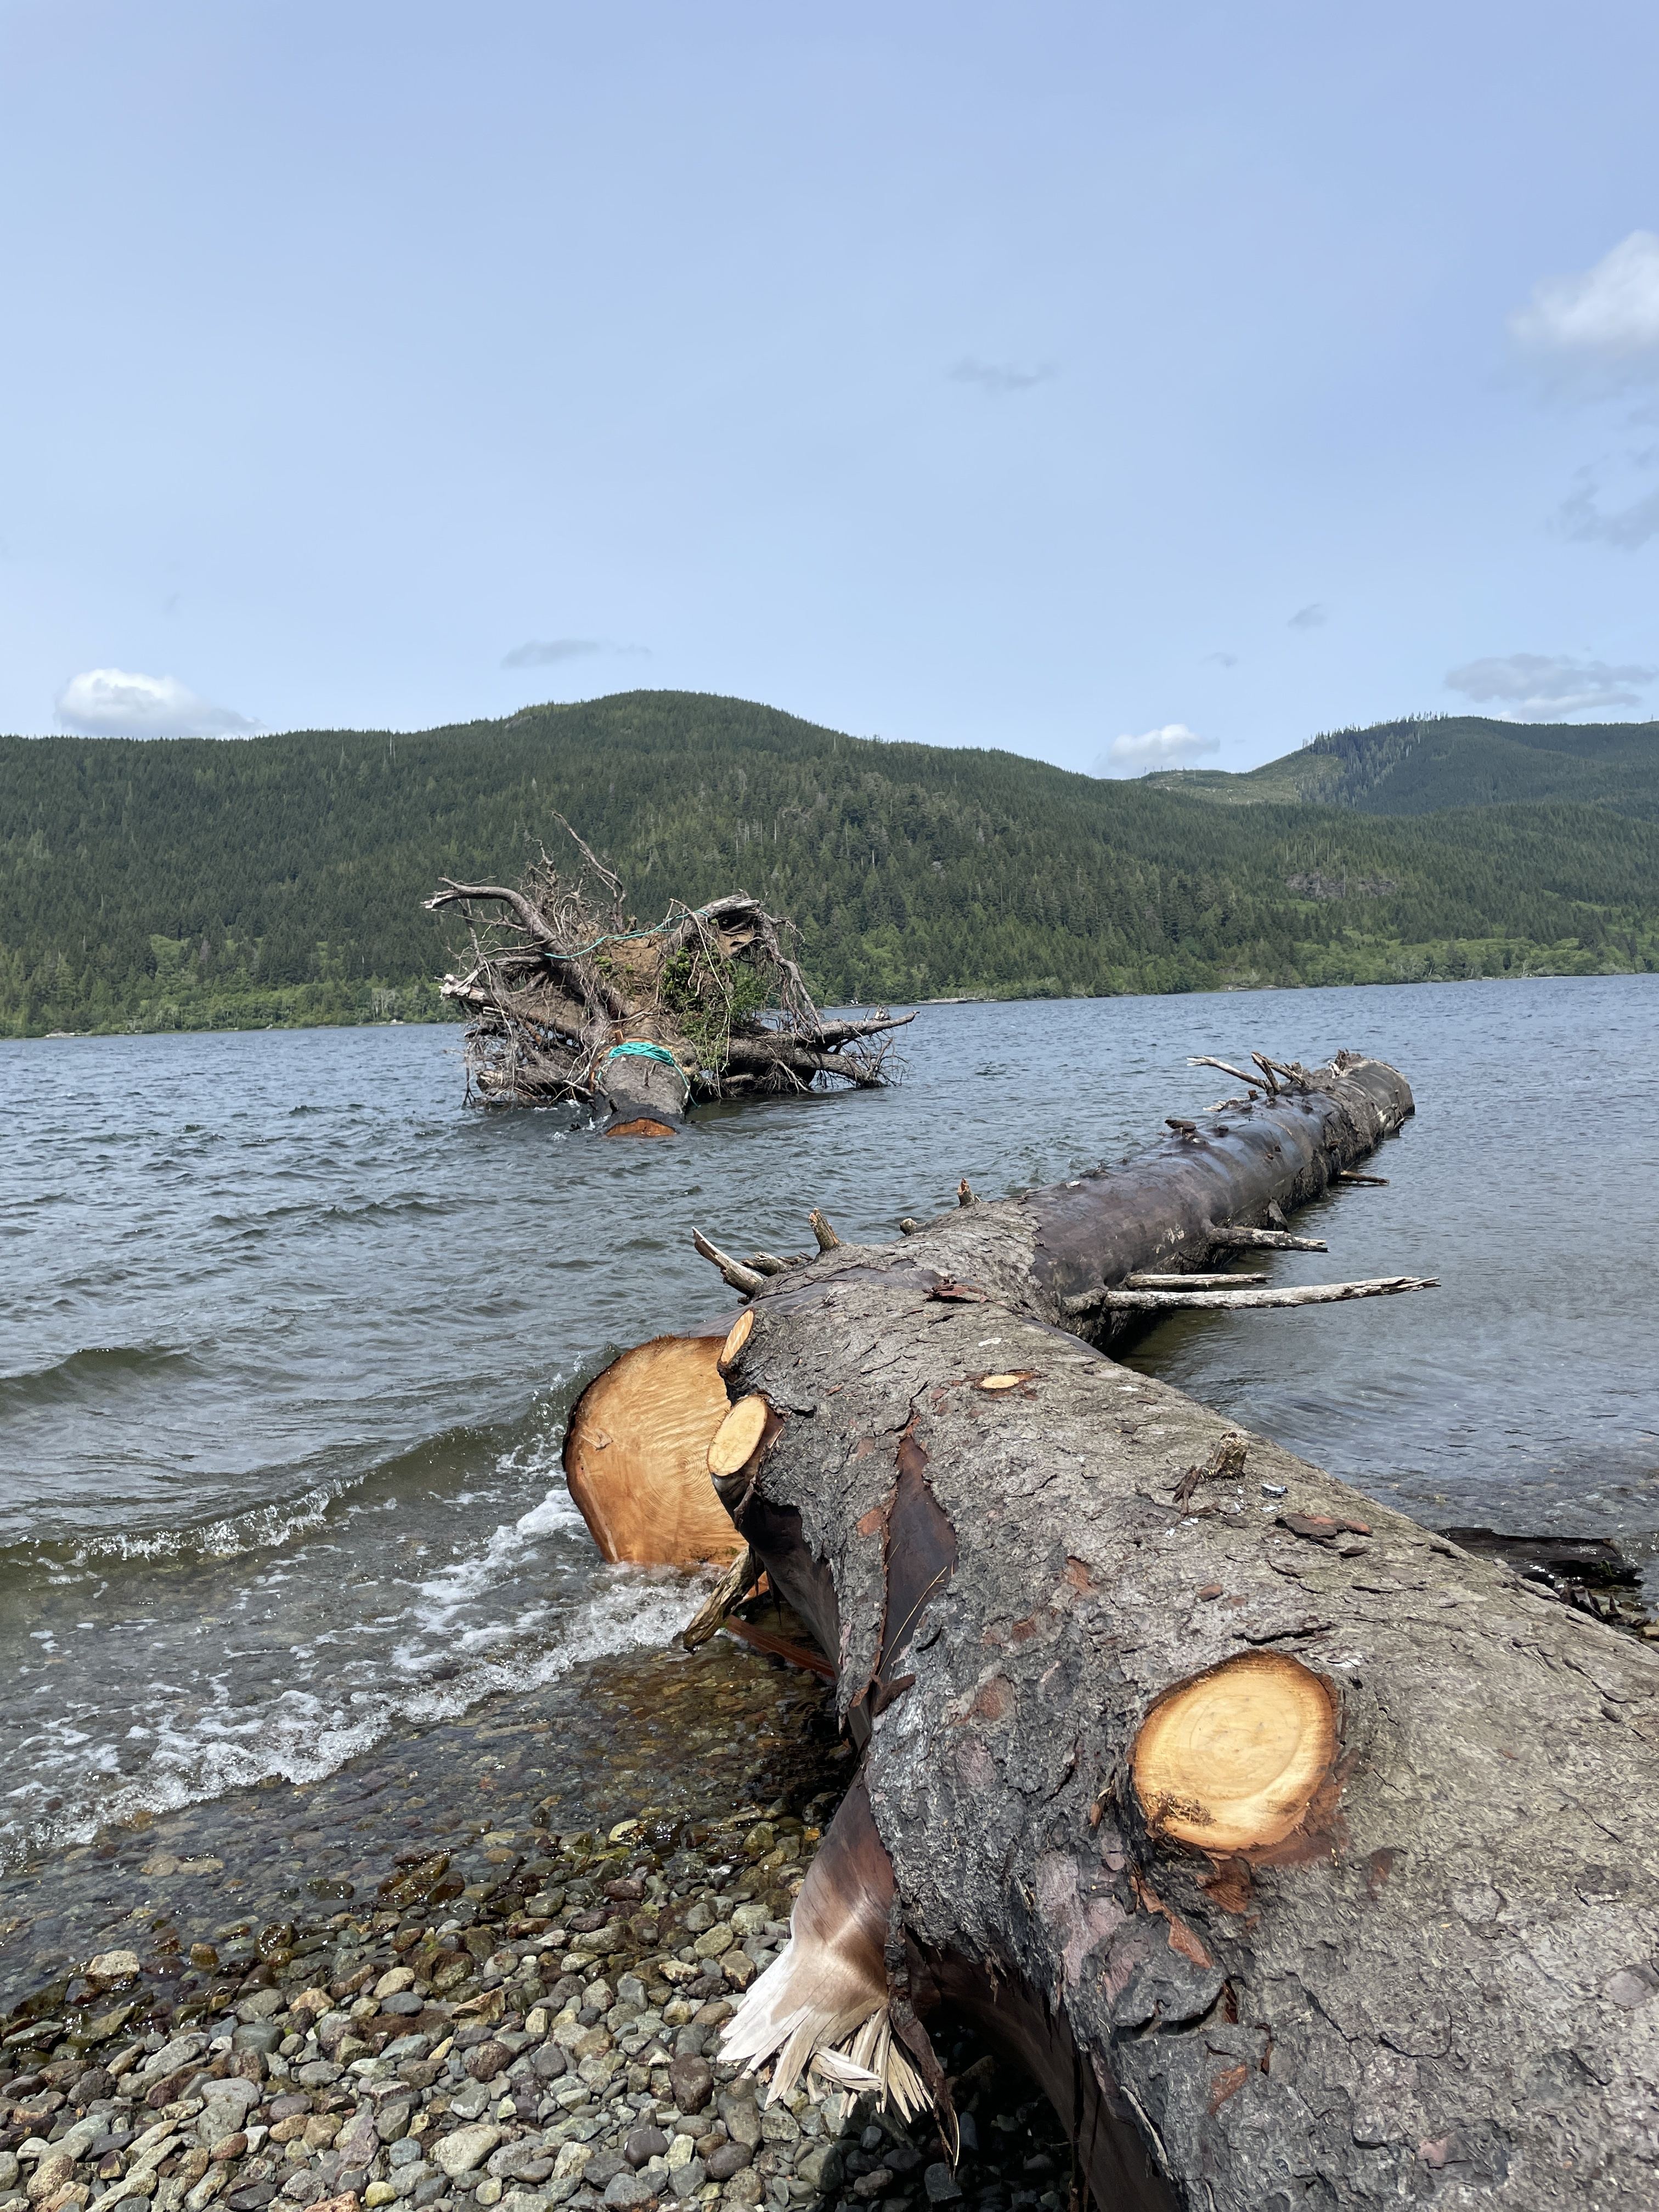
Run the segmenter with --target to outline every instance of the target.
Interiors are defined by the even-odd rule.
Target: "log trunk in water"
[[[917,2014],[939,2001],[968,2008],[1027,2059],[1069,2124],[1098,2203],[1237,2212],[1346,2211],[1422,2197],[1508,2207],[1659,2203],[1658,1657],[1284,1452],[1113,1361],[1067,1330],[1131,1325],[1101,1295],[1132,1272],[1200,1267],[1224,1231],[1317,1194],[1411,1110],[1404,1081],[1377,1063],[1347,1060],[1169,1145],[1146,1163],[1000,1205],[963,1206],[896,1249],[841,1247],[764,1285],[726,1388],[766,1409],[762,1443],[720,1491],[744,1539],[836,1662],[841,1709],[865,1756],[802,1896],[789,1948],[751,1989],[727,2036],[732,2055],[890,2085],[902,2101],[949,2099]]]
[[[614,1050],[600,1059],[596,1080],[601,1100],[609,1113],[602,1132],[606,1137],[672,1135],[684,1124],[690,1096],[690,1082],[678,1066],[644,1054]]]

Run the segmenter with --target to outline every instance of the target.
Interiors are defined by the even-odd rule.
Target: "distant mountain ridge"
[[[1309,803],[1342,806],[1372,814],[1413,815],[1474,806],[1557,801],[1601,806],[1639,818],[1659,819],[1659,721],[1589,725],[1512,723],[1480,716],[1416,717],[1321,735],[1297,750],[1250,771],[1180,770],[1158,772],[1140,781],[1188,795],[1229,804]]]
[[[1448,724],[1340,734],[1246,777],[1091,778],[1016,754],[857,739],[756,703],[680,692],[635,692],[422,732],[298,732],[237,741],[0,738],[0,1035],[441,1018],[435,987],[460,930],[420,905],[441,876],[511,882],[563,815],[622,871],[640,921],[742,887],[798,922],[805,973],[823,1002],[977,995],[1079,995],[1659,968],[1659,818],[1637,803],[1641,749],[1583,731],[1583,776],[1570,795],[1480,802],[1468,750],[1443,766]],[[1535,732],[1480,724],[1556,775],[1568,754]],[[1463,801],[1429,811],[1420,795],[1451,781]]]

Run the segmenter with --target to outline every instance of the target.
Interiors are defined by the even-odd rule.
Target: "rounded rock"
[[[673,2058],[669,2068],[670,2082],[674,2101],[682,2113],[691,2114],[702,2112],[708,2104],[713,2094],[714,2080],[712,2070],[703,2058],[688,2053]]]
[[[437,2142],[431,2153],[436,2164],[453,2180],[476,2169],[502,2139],[502,2130],[493,2124],[483,2122],[464,2126]]]
[[[637,2169],[645,2166],[653,2158],[665,2158],[670,2147],[668,2138],[661,2129],[653,2124],[646,2124],[634,2128],[627,2136],[623,2145],[623,2154],[630,2166]]]
[[[626,2167],[613,2176],[605,2189],[603,2203],[614,2207],[635,2208],[645,2205],[658,2194],[657,2184],[651,2179]]]

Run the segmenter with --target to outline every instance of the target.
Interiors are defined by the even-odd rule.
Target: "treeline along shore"
[[[700,695],[645,691],[413,734],[325,731],[231,741],[0,738],[0,1036],[442,1018],[436,986],[453,928],[420,905],[439,875],[512,881],[564,816],[625,876],[645,920],[730,884],[798,922],[805,976],[820,1002],[1107,994],[1648,970],[1659,963],[1659,781],[1653,725],[1522,728],[1476,719],[1411,721],[1326,736],[1246,776],[1201,772],[1109,782],[1010,753],[855,739],[762,706]]]

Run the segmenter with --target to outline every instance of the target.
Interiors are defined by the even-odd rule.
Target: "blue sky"
[[[1247,768],[1324,727],[1429,708],[1601,719],[1659,712],[1659,10],[1633,5],[1137,6],[533,4],[361,0],[0,0],[0,729],[420,726],[642,685],[739,694],[859,733],[1000,746],[1116,774],[1170,760]]]

